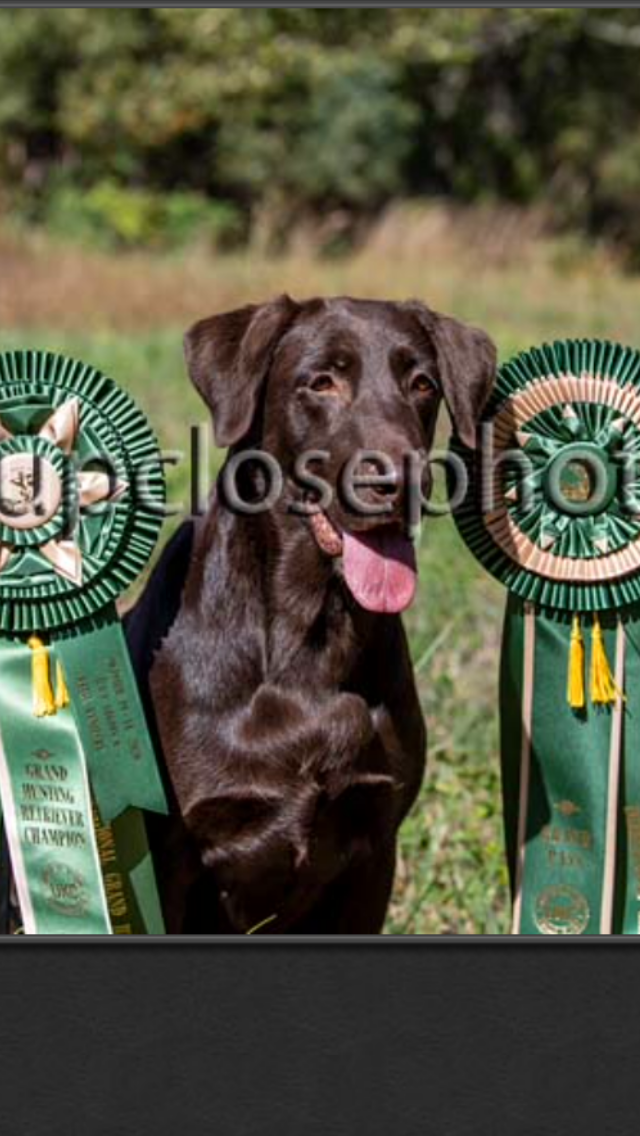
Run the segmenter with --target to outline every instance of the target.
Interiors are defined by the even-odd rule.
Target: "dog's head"
[[[496,351],[486,334],[416,302],[401,303],[340,298],[295,302],[284,295],[268,304],[250,306],[198,322],[185,336],[186,354],[192,380],[212,411],[217,444],[236,449],[259,448],[269,453],[280,467],[288,503],[303,516],[323,553],[342,560],[345,579],[356,599],[369,610],[391,612],[407,607],[415,590],[415,557],[407,534],[407,502],[417,477],[428,494],[429,474],[426,459],[433,440],[438,409],[442,401],[447,405],[454,430],[467,446],[475,446],[478,420],[495,374]]]

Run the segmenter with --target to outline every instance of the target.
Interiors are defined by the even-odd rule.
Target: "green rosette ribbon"
[[[28,934],[108,934],[163,933],[162,916],[144,822],[144,810],[167,812],[165,796],[115,604],[118,596],[142,571],[153,549],[163,520],[164,478],[157,442],[142,412],[110,378],[82,362],[45,352],[10,352],[0,355],[0,791],[3,824],[24,930]]]
[[[474,556],[508,588],[500,673],[501,751],[506,842],[513,894],[514,934],[640,934],[640,757],[637,746],[640,717],[640,351],[605,341],[571,340],[531,349],[502,365],[481,425],[479,450],[471,452],[454,439],[451,450],[466,472],[466,488],[453,513],[460,532]]]

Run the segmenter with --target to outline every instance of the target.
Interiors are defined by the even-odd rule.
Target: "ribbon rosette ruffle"
[[[617,344],[597,341],[562,341],[523,353],[503,365],[483,417],[480,451],[473,453],[454,440],[452,448],[467,467],[469,488],[454,518],[470,550],[509,590],[501,666],[502,761],[507,845],[514,892],[514,931],[533,934],[640,933],[640,768],[632,731],[640,713],[640,352]],[[590,645],[582,632],[590,629]]]
[[[7,841],[26,933],[127,933],[163,929],[141,809],[166,811],[164,795],[114,600],[139,573],[151,554],[161,525],[164,481],[157,443],[141,411],[112,380],[86,364],[48,353],[13,352],[0,355],[0,780],[4,837]]]

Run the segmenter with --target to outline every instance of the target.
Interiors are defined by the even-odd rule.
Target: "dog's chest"
[[[269,678],[328,691],[350,690],[364,695],[364,673],[363,660],[366,656],[369,638],[368,631],[349,609],[340,595],[331,595],[313,622],[305,628],[275,624],[269,639],[274,651],[269,651]]]

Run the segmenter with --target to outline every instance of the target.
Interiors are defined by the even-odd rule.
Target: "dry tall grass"
[[[111,329],[134,334],[169,327],[183,328],[200,315],[288,291],[295,296],[348,293],[365,297],[423,298],[436,308],[456,313],[491,329],[507,351],[520,344],[554,336],[596,334],[631,340],[635,337],[640,281],[623,276],[606,252],[544,235],[544,218],[515,210],[426,208],[409,204],[393,209],[373,228],[363,249],[352,257],[328,259],[311,256],[303,240],[297,240],[288,256],[268,257],[251,252],[223,257],[202,251],[179,257],[159,257],[141,253],[111,255],[53,243],[44,234],[0,233],[0,327],[53,328],[60,332]]]

